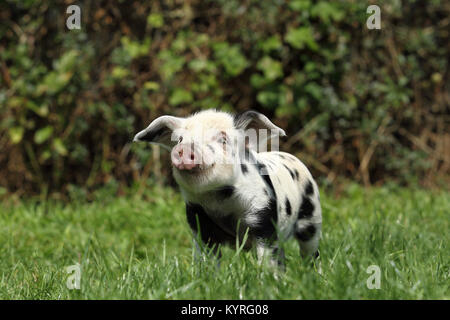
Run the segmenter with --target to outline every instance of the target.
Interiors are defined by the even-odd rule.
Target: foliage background
[[[401,184],[448,188],[450,167],[449,96],[450,6],[449,1],[380,1],[240,0],[64,1],[5,0],[0,5],[0,194],[14,193],[18,195],[38,193],[62,197],[68,194],[86,194],[100,186],[109,185],[113,194],[120,194],[123,187],[134,183],[143,186],[148,182],[167,182],[167,155],[154,148],[132,145],[130,141],[135,133],[161,114],[184,116],[194,111],[207,108],[241,111],[251,108],[265,113],[288,132],[288,138],[281,143],[281,148],[299,156],[324,185],[337,185],[345,178],[368,185],[394,181]],[[65,26],[69,4],[78,4],[82,10],[82,29],[70,31]],[[381,6],[381,30],[366,29],[367,8],[371,3]]]

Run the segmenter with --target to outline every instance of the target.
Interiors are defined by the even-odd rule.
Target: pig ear
[[[285,131],[274,124],[264,115],[258,112],[250,110],[236,116],[234,122],[236,129],[248,130],[249,129],[255,129],[257,133],[261,129],[266,129],[270,130],[270,134],[273,135],[286,136]]]
[[[170,150],[172,146],[176,144],[175,139],[172,139],[172,133],[181,127],[184,118],[180,118],[171,116],[161,116],[150,123],[150,125],[145,129],[136,134],[132,142],[138,141],[142,141],[159,144],[166,148]]]

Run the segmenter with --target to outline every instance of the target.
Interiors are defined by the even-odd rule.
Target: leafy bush
[[[240,1],[236,0],[203,1],[199,0],[90,2],[78,1],[82,11],[82,29],[69,31],[65,26],[67,4],[48,1],[27,1],[7,0],[0,3],[0,109],[0,184],[4,190],[23,192],[66,192],[71,184],[90,188],[109,183],[128,184],[149,177],[160,178],[155,161],[147,149],[131,147],[129,143],[134,133],[162,114],[186,115],[193,111],[206,108],[240,111],[252,108],[265,113],[288,132],[289,137],[280,147],[299,156],[315,174],[331,184],[340,176],[368,184],[394,179],[401,183],[420,183],[428,186],[448,182],[450,155],[448,150],[449,132],[448,20],[450,5],[445,1],[380,1],[382,30],[368,30],[365,24],[369,2],[293,0]]]

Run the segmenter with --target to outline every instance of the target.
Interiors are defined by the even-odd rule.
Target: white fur
[[[302,256],[309,255],[317,251],[320,237],[322,220],[318,188],[306,166],[294,156],[281,152],[264,152],[258,153],[254,150],[250,150],[250,157],[257,163],[266,167],[276,195],[269,194],[271,190],[254,163],[246,163],[247,172],[244,173],[240,162],[235,160],[242,159],[243,141],[233,146],[230,142],[242,137],[242,131],[239,131],[231,114],[208,109],[186,118],[178,118],[168,117],[172,143],[169,148],[177,142],[189,144],[194,144],[199,151],[213,165],[194,174],[188,171],[173,168],[173,173],[186,203],[193,203],[202,207],[210,218],[227,233],[232,233],[236,230],[227,230],[221,219],[225,217],[232,217],[234,221],[240,220],[241,227],[238,233],[243,233],[247,228],[254,229],[259,227],[264,223],[262,213],[275,198],[277,206],[276,211],[277,219],[278,241],[286,240],[298,231],[313,225],[316,231],[312,237],[306,241],[301,241],[301,237],[298,238]],[[284,131],[277,127],[264,116],[257,113],[257,121],[247,118],[241,121],[241,125],[267,128],[284,136]],[[313,185],[313,193],[308,197],[314,208],[311,217],[299,219],[299,211],[305,198],[305,189],[309,182]],[[163,127],[162,117],[153,122],[149,127],[136,135],[135,141],[143,139],[145,135],[150,136],[156,132],[149,129]],[[262,247],[267,246],[263,240],[250,235],[250,243],[256,241],[259,253],[267,252]],[[232,187],[233,193],[224,199],[220,196],[220,188],[225,186]],[[225,131],[229,144],[221,144],[217,137]],[[286,199],[289,199],[292,215],[287,214]],[[294,178],[287,168],[298,173],[298,177]],[[156,136],[154,143],[161,143]],[[219,158],[228,160],[219,162]]]

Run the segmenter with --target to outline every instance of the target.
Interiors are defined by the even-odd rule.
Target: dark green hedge
[[[339,176],[368,184],[394,180],[401,183],[420,183],[427,186],[448,181],[449,165],[449,29],[450,3],[446,1],[375,1],[381,8],[381,30],[367,30],[367,7],[372,1],[250,0],[69,1],[6,0],[0,3],[0,149],[0,192],[10,191],[22,193],[49,191],[64,192],[75,186],[92,188],[106,184],[129,184],[144,177],[161,178],[156,155],[150,148],[130,146],[131,136],[161,114],[185,115],[204,108],[240,111],[250,108],[258,110],[273,118],[289,135],[281,147],[299,156],[324,183],[333,183]],[[66,6],[77,3],[82,9],[82,29],[70,31],[66,28]],[[163,163],[162,170],[167,172],[168,166]]]

